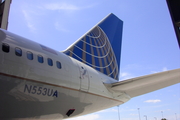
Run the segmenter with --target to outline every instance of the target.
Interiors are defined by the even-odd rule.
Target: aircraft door
[[[79,63],[78,63],[80,74],[80,78],[79,76],[80,80],[80,90],[83,91],[88,92],[89,88],[89,76],[88,72],[86,68],[83,64]]]

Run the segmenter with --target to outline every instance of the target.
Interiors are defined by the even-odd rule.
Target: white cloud
[[[75,15],[71,15],[73,14],[77,11],[84,9],[88,9],[93,7],[97,4],[92,3],[90,4],[79,2],[72,2],[66,1],[62,2],[62,1],[51,2],[45,1],[47,2],[39,2],[35,5],[32,4],[22,3],[21,9],[22,13],[23,16],[27,26],[31,32],[37,32],[40,26],[41,27],[43,22],[43,25],[45,22],[51,18],[52,18],[53,22],[51,21],[48,23],[51,24],[53,23],[55,28],[56,29],[63,32],[69,32],[71,31],[67,29],[67,24],[69,25],[66,20],[64,21],[62,21],[62,17],[65,18],[68,16],[69,18],[70,16],[72,20],[74,16],[75,17],[78,17]],[[53,13],[48,11],[54,11],[55,14],[51,14]],[[62,11],[62,13],[56,13],[60,11]],[[52,15],[54,15],[54,17],[48,17]],[[63,16],[64,15],[66,16]],[[62,22],[59,22],[60,21]]]
[[[120,72],[120,79],[123,80],[133,78],[133,77],[130,73],[126,72],[122,72],[121,74]]]
[[[143,101],[149,103],[154,103],[161,102],[161,100],[157,99],[153,100],[149,100]]]
[[[168,70],[167,67],[163,67],[162,70],[158,71],[151,71],[151,73],[156,73],[166,71]]]
[[[137,111],[137,109],[131,109],[128,111]]]
[[[129,64],[124,68],[127,70],[140,70],[144,69],[144,67],[138,64]]]
[[[24,16],[25,20],[27,24],[27,26],[31,31],[35,31],[36,29],[33,23],[32,22],[32,18],[29,13],[25,10],[22,10],[22,12]]]
[[[56,22],[54,23],[55,29],[56,29],[63,32],[68,32],[70,31],[66,29],[63,24],[60,24],[60,22]]]
[[[87,115],[74,118],[66,119],[69,120],[97,120],[100,116],[97,114],[91,114]]]
[[[51,3],[47,4],[44,6],[46,9],[53,10],[79,10],[79,7],[76,6],[71,4],[65,3]]]
[[[121,77],[125,77],[129,75],[130,74],[126,72],[122,72],[124,73],[121,73]]]
[[[163,71],[167,71],[168,70],[167,67],[165,67],[161,70]]]
[[[106,113],[109,112],[107,113],[112,112],[118,112],[119,107],[118,109],[118,107],[115,107],[111,108],[99,111],[96,113]],[[116,108],[117,108],[117,109],[116,110]]]
[[[40,24],[43,19],[44,21],[43,17],[45,13],[43,12],[45,11],[42,11],[41,5],[37,4],[38,5],[26,4],[28,3],[23,3],[21,7],[21,11],[25,21],[27,25],[27,26],[31,32],[37,32],[38,25]]]
[[[160,71],[151,71],[151,73],[158,73]]]
[[[133,116],[137,116],[139,114],[131,113],[128,115]]]
[[[44,8],[48,10],[52,10],[57,11],[55,10],[59,11],[62,10],[68,12],[66,11],[70,12],[84,9],[88,9],[93,7],[97,5],[97,3],[93,3],[89,4],[85,3],[88,5],[86,5],[83,3],[82,2],[77,5],[74,5],[78,3],[76,2],[72,3],[68,3],[67,1],[65,2],[60,2],[52,3],[44,4]]]
[[[115,109],[111,109],[112,112],[118,112],[118,110],[119,108]]]

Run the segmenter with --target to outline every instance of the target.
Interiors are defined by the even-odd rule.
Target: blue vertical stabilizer
[[[123,21],[122,21],[113,14],[110,14],[104,19],[94,27],[77,41],[67,49],[64,52],[65,54],[78,60],[101,72],[102,73],[117,80],[119,79],[119,68],[120,64],[121,48],[122,37]]]

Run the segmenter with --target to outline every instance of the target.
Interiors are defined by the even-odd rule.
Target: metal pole
[[[119,120],[120,120],[120,115],[119,108],[119,104],[118,107],[118,114]]]
[[[177,114],[175,113],[176,120],[177,120]]]
[[[147,120],[147,115],[144,115],[145,118],[146,116],[146,120]]]
[[[163,115],[163,111],[161,111],[162,115],[162,120],[164,118]]]
[[[138,108],[139,118],[139,120],[141,120],[140,115],[140,108]]]

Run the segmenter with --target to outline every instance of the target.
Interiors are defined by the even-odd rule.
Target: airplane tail
[[[123,25],[123,21],[122,21],[113,14],[111,13],[84,35],[73,44],[64,51],[65,54],[86,64],[91,67],[112,78],[118,80],[119,78],[120,57],[121,53],[122,33]]]

